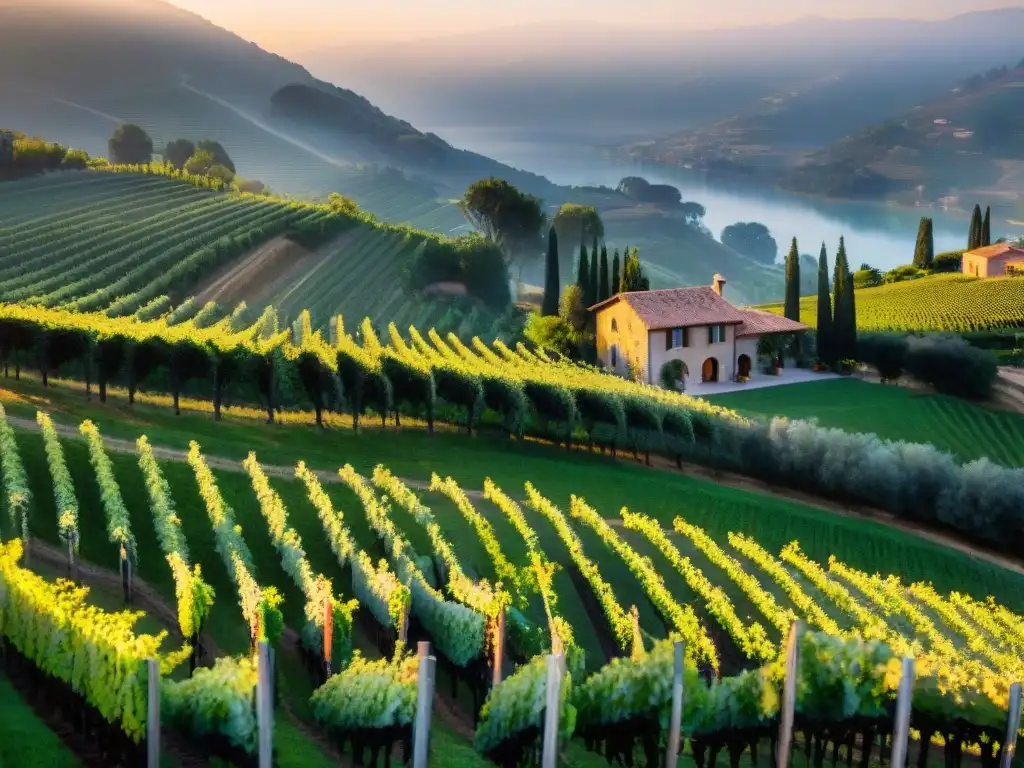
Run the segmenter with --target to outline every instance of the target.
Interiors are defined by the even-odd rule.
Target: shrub
[[[897,379],[904,371],[916,380],[934,387],[939,392],[960,397],[981,399],[989,396],[998,374],[998,360],[991,351],[973,346],[964,339],[956,335],[936,334],[912,336],[902,336],[895,334],[860,334],[858,341],[858,350],[861,361],[877,369],[882,379],[889,381]]]
[[[687,366],[680,360],[669,360],[662,365],[659,374],[659,379],[663,388],[675,391],[683,391],[685,387],[684,376],[688,374]]]
[[[934,259],[932,270],[934,272],[960,272],[962,269],[962,260],[963,250],[956,250],[937,254]]]
[[[877,369],[883,382],[898,380],[904,371],[904,365],[907,349],[906,337],[895,334],[883,334],[861,334],[858,339],[858,353],[861,361]]]
[[[909,374],[918,380],[931,385],[939,392],[967,398],[984,398],[989,396],[998,374],[997,359],[991,352],[974,347],[958,336],[932,335],[928,336],[913,336],[908,338],[905,365]]]
[[[411,290],[420,290],[437,282],[457,282],[465,285],[468,293],[484,302],[489,308],[502,312],[511,302],[508,271],[501,248],[475,233],[452,240],[426,237],[406,268],[407,281]]]
[[[893,283],[913,279],[917,279],[926,276],[927,272],[918,268],[911,264],[897,267],[885,273],[883,277],[884,283]]]

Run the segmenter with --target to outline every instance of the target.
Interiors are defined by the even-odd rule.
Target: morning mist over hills
[[[259,180],[277,192],[320,199],[339,191],[382,219],[455,235],[472,228],[453,203],[475,179],[496,175],[543,199],[548,214],[566,202],[596,206],[612,243],[640,247],[651,266],[654,285],[705,284],[715,271],[726,271],[736,300],[777,299],[783,282],[781,267],[724,246],[719,233],[736,221],[764,222],[783,253],[790,238],[797,235],[806,254],[844,234],[855,255],[885,268],[907,261],[918,215],[911,206],[959,194],[968,206],[991,199],[999,222],[1013,221],[1020,203],[996,180],[980,174],[966,190],[950,190],[948,178],[906,189],[882,186],[853,206],[829,198],[831,167],[822,159],[825,179],[799,177],[786,188],[806,195],[794,198],[778,192],[804,158],[828,158],[832,144],[905,115],[922,104],[937,104],[967,78],[1018,62],[1024,54],[1017,30],[1024,27],[1024,7],[901,2],[859,6],[860,18],[820,18],[798,3],[783,4],[788,14],[765,16],[743,2],[726,3],[697,25],[663,2],[635,3],[627,18],[618,6],[551,7],[530,3],[487,17],[456,1],[404,16],[395,2],[340,13],[325,3],[128,0],[0,0],[0,124],[103,155],[118,123],[137,122],[153,137],[156,152],[175,139],[212,139],[227,147],[243,178]],[[615,189],[621,178],[634,174],[679,188],[682,199],[705,207],[701,221],[688,220],[673,209],[635,199]],[[997,114],[1017,115],[1020,94],[1011,73],[983,93]],[[942,249],[962,246],[960,213],[936,212],[936,241]],[[891,147],[871,145],[837,166],[841,175],[857,170],[849,163],[876,163]],[[1013,187],[1018,159],[990,156],[976,149]],[[876,206],[891,200],[905,207],[894,211]]]

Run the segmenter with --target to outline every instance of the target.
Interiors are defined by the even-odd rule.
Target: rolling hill
[[[916,187],[924,183],[923,198],[930,201],[969,187],[987,187],[990,195],[1019,189],[1019,180],[1007,174],[1002,161],[1015,159],[1011,144],[1021,145],[1019,94],[997,91],[1022,79],[1012,71],[999,72],[991,79],[974,74],[1016,64],[1024,49],[992,30],[1024,24],[1024,8],[1009,8],[997,11],[968,14],[939,22],[899,22],[917,28],[903,50],[893,45],[885,26],[871,21],[843,22],[822,19],[806,20],[802,25],[806,37],[840,45],[841,29],[852,38],[875,31],[878,54],[861,62],[821,60],[779,88],[726,117],[707,121],[661,138],[630,143],[624,153],[642,161],[696,168],[721,177],[738,178],[784,187],[802,193],[854,198],[918,200]],[[979,110],[986,125],[969,147],[958,139],[947,152],[924,138],[935,131],[920,120],[949,119],[951,128],[978,121]],[[992,45],[963,47],[965,56],[946,57],[947,46],[958,45],[956,34],[969,41],[974,33]],[[932,38],[926,44],[915,36],[927,28]],[[982,156],[958,154],[961,148]],[[1003,125],[991,121],[1003,114]],[[900,131],[908,123],[911,134]]]
[[[947,92],[884,123],[852,135],[808,156],[805,161],[784,177],[781,185],[794,191],[843,197],[907,197],[911,195],[931,201],[948,196],[1001,198],[1012,201],[1017,199],[1024,183],[1024,58],[1013,67],[1001,67],[963,80]]]
[[[86,6],[53,0],[29,3],[0,0],[0,98],[5,126],[105,157],[108,139],[119,122],[136,122],[149,132],[157,150],[175,138],[216,139],[226,148],[243,178],[258,179],[278,193],[316,199],[338,190],[383,220],[452,235],[472,230],[453,202],[473,179],[499,175],[542,197],[550,213],[565,201],[595,205],[603,212],[613,212],[605,232],[609,247],[638,246],[645,261],[657,266],[656,282],[665,286],[706,282],[714,272],[726,269],[737,296],[748,301],[768,301],[782,295],[782,268],[758,266],[694,228],[682,232],[665,210],[644,210],[616,191],[559,187],[539,176],[454,147],[384,112],[356,93],[315,79],[308,71],[201,19],[158,0],[107,0]],[[540,282],[541,259],[523,278]]]

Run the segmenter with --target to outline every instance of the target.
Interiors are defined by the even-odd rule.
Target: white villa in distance
[[[630,361],[642,368],[644,382],[656,385],[660,383],[660,371],[666,362],[677,359],[683,362],[686,383],[697,382],[705,383],[734,381],[739,377],[759,378],[763,375],[756,365],[759,338],[768,334],[790,334],[807,330],[808,326],[775,314],[758,310],[737,308],[723,297],[724,278],[716,273],[712,285],[637,292],[619,293],[589,308],[596,316],[597,355],[607,370],[624,376]]]

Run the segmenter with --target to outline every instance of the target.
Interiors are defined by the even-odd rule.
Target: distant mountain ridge
[[[945,197],[994,195],[1014,200],[1024,198],[1024,57],[1014,66],[997,68],[971,76],[943,94],[881,124],[856,133],[809,155],[802,163],[781,178],[781,186],[794,191],[838,197],[912,198],[934,201]]]

